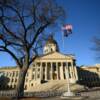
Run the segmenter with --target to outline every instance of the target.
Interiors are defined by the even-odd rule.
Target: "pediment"
[[[42,59],[62,59],[69,58],[73,58],[71,56],[65,55],[58,52],[54,52],[40,57]]]

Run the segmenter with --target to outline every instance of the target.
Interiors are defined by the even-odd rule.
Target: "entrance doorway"
[[[57,74],[55,73],[53,73],[53,79],[56,80],[57,78]]]

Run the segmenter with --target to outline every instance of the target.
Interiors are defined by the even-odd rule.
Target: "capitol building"
[[[65,80],[67,85],[68,77],[71,84],[77,83],[78,81],[82,81],[84,83],[89,82],[89,84],[95,81],[95,83],[96,81],[99,87],[100,83],[100,64],[98,64],[94,66],[87,67],[87,66],[78,67],[76,64],[76,60],[74,55],[70,54],[64,54],[60,53],[58,44],[57,43],[53,38],[51,35],[47,41],[43,49],[43,54],[37,57],[34,62],[30,66],[26,75],[25,82],[25,90],[29,90],[33,88],[32,87],[38,86],[39,84],[43,84],[47,83],[51,81],[55,82],[59,81],[61,82]],[[4,88],[9,88],[11,89],[16,88],[18,82],[19,74],[19,68],[17,67],[3,67],[1,68],[0,69],[0,73],[3,73],[4,76],[8,78],[9,78],[9,80],[8,85]],[[88,76],[88,80],[87,78]],[[93,77],[93,81],[92,79]],[[0,87],[2,87],[1,85]]]

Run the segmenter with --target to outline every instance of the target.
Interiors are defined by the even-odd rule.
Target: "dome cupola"
[[[53,36],[49,36],[49,37],[44,47],[43,52],[45,54],[47,54],[53,52],[59,51],[58,44],[57,43],[53,38]]]

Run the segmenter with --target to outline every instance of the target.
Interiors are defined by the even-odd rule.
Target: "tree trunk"
[[[19,79],[18,84],[16,90],[16,98],[20,98],[24,96],[24,88],[25,78],[27,71],[27,69],[26,68],[22,68],[20,71],[19,75]]]

